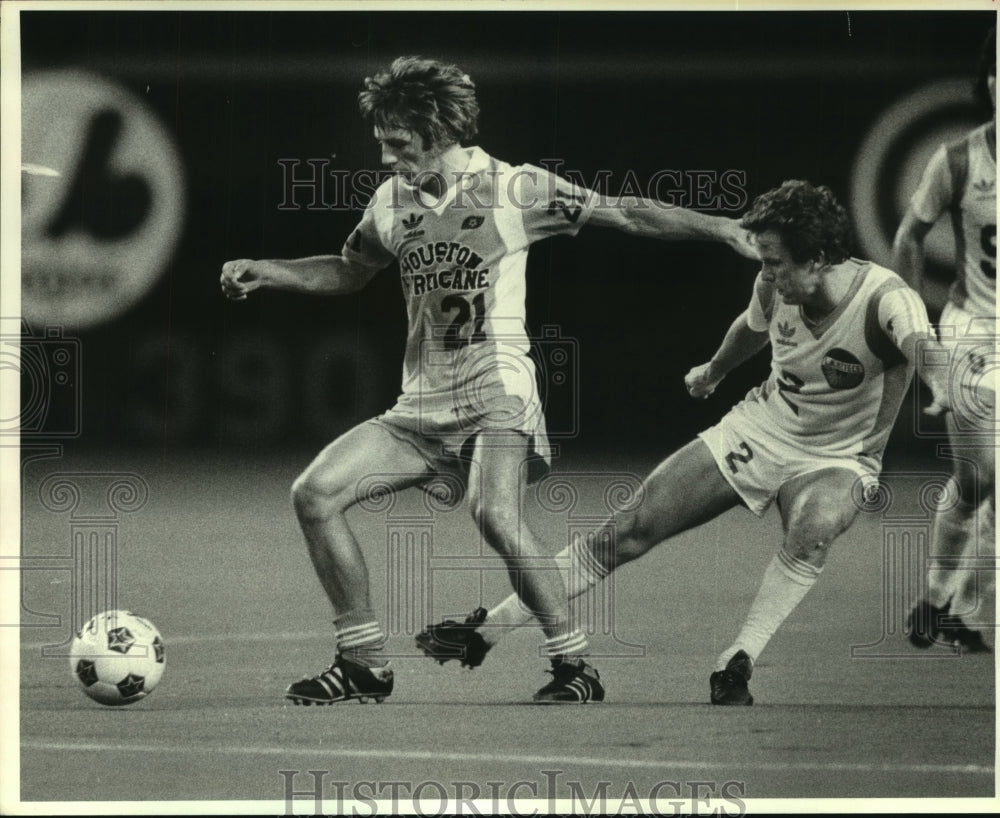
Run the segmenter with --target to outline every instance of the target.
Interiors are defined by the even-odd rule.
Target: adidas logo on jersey
[[[778,322],[777,327],[780,337],[776,339],[776,343],[790,347],[797,347],[799,343],[788,340],[796,333],[796,327],[792,326],[786,322]]]
[[[421,229],[416,229],[421,223],[423,219],[423,214],[412,213],[402,220],[402,225],[406,231],[403,236],[404,240],[418,237],[424,235],[425,231]]]

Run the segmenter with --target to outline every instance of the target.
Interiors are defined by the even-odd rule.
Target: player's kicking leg
[[[852,489],[859,476],[845,468],[829,468],[792,479],[782,486],[777,496],[785,534],[782,546],[766,569],[762,582],[743,627],[734,641],[718,658],[715,671],[710,675],[710,701],[718,705],[750,705],[754,702],[748,686],[756,659],[778,628],[793,611],[818,579],[833,541],[852,524],[858,510],[852,498]]]
[[[314,568],[336,614],[334,620],[336,648],[333,662],[325,671],[290,685],[285,696],[296,704],[330,704],[351,699],[381,701],[393,692],[393,672],[382,653],[386,639],[371,603],[367,565],[347,521],[345,512],[358,502],[365,477],[377,475],[380,489],[398,490],[422,482],[428,474],[427,464],[412,446],[398,440],[378,423],[367,422],[352,429],[325,448],[295,482],[292,489],[292,499]]]
[[[710,520],[739,503],[738,496],[721,475],[707,446],[700,440],[694,440],[664,461],[643,481],[641,502],[634,511],[618,514],[603,528],[563,550],[556,558],[565,574],[569,598],[583,594],[616,568],[639,557],[660,542]],[[490,648],[509,632],[537,621],[516,593],[488,611],[479,608],[464,622],[444,622],[426,629],[418,637],[418,645],[425,654],[439,662],[454,659],[471,668],[480,665]]]

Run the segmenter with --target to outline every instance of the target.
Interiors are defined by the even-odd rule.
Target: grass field
[[[666,814],[794,809],[781,799],[801,799],[794,811],[859,809],[860,802],[827,802],[814,799],[895,799],[868,804],[875,809],[995,810],[995,657],[916,651],[906,644],[898,617],[908,606],[906,576],[919,574],[919,550],[906,546],[927,524],[910,502],[915,476],[901,472],[894,486],[894,508],[863,516],[837,544],[823,577],[761,656],[751,686],[757,703],[751,708],[714,708],[707,703],[711,664],[741,623],[780,533],[775,513],[760,521],[739,509],[623,568],[605,590],[591,645],[609,697],[597,707],[532,707],[530,695],[548,679],[537,653],[541,632],[532,627],[509,637],[473,673],[416,656],[411,637],[426,620],[460,616],[507,593],[506,575],[481,547],[463,505],[454,511],[430,510],[419,491],[403,494],[391,509],[354,511],[356,528],[369,554],[375,609],[385,612],[396,676],[395,694],[382,705],[297,708],[281,698],[287,683],[324,667],[332,656],[331,615],[308,561],[288,500],[288,486],[309,457],[163,459],[110,454],[99,458],[37,460],[24,468],[22,616],[20,655],[20,812],[174,812],[199,801],[199,810],[286,812],[288,792],[304,793],[293,804],[300,813],[349,811],[352,797],[361,803],[355,815],[373,815],[375,798],[397,813],[391,794],[427,798],[425,814],[442,812],[442,799],[467,801],[464,814],[530,810],[614,812],[620,798]],[[118,546],[115,567],[116,604],[151,617],[167,641],[167,668],[161,685],[149,698],[128,708],[103,708],[78,691],[66,658],[74,585],[70,538],[110,530]],[[574,502],[530,508],[532,523],[556,551],[572,532],[603,518],[607,476],[569,465],[562,474],[577,492]],[[110,521],[106,487],[127,472],[148,488],[148,499]],[[76,511],[45,498],[57,473],[81,487]],[[653,461],[601,466],[644,475]],[[416,543],[398,563],[393,543]],[[976,616],[992,624],[991,606]]]

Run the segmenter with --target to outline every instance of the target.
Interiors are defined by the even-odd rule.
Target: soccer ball
[[[156,687],[162,676],[165,666],[164,642],[156,627],[148,620],[129,611],[115,610],[103,612],[92,618],[76,636],[72,643],[70,659],[72,672],[86,695],[104,705],[117,706],[130,704],[144,698]]]

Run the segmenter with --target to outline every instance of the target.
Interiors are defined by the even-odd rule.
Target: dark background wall
[[[307,178],[313,159],[328,173],[378,168],[375,141],[357,113],[356,96],[364,77],[400,54],[417,53],[457,62],[476,80],[482,110],[479,145],[511,163],[552,159],[616,196],[630,177],[643,184],[663,169],[701,180],[703,199],[678,201],[720,214],[790,177],[828,184],[848,204],[852,169],[872,125],[901,98],[926,84],[949,78],[971,82],[980,42],[994,15],[964,12],[660,13],[29,12],[21,14],[22,65],[26,77],[45,68],[84,68],[119,84],[145,103],[172,136],[178,150],[185,188],[183,229],[159,280],[135,306],[103,324],[71,332],[82,341],[82,445],[263,449],[317,445],[392,404],[398,388],[406,318],[394,267],[384,271],[359,295],[327,300],[266,291],[236,305],[221,298],[217,281],[223,261],[240,257],[292,257],[338,251],[361,211],[346,207],[331,175],[315,208],[316,190],[289,186],[289,172]],[[729,323],[747,302],[755,266],[717,245],[630,239],[605,230],[586,229],[575,239],[552,239],[533,248],[528,269],[528,320],[533,333],[554,325],[577,351],[577,400],[553,399],[549,415],[554,430],[567,433],[567,451],[643,448],[667,451],[713,420],[766,373],[766,357],[735,373],[710,403],[694,403],[683,393],[683,373],[710,356]],[[884,231],[892,231],[902,204],[897,181],[874,178]],[[962,126],[976,122],[977,113],[965,102],[949,115]],[[729,170],[741,188],[723,200],[720,179]],[[88,189],[88,206],[102,206],[98,180]],[[109,217],[126,219],[127,207],[120,202]]]

